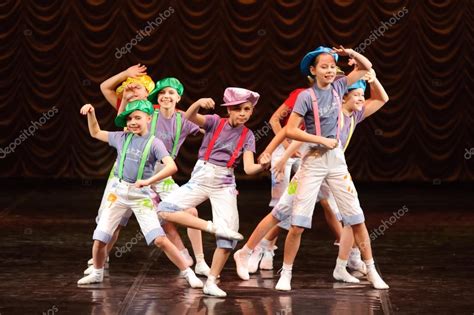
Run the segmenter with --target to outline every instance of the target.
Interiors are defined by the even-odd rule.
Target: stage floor
[[[184,279],[180,278],[177,270],[160,250],[146,246],[143,239],[137,241],[138,225],[134,218],[121,235],[116,247],[131,245],[130,251],[112,253],[108,275],[102,284],[78,287],[76,283],[81,276],[91,252],[91,236],[95,226],[94,219],[105,183],[85,181],[81,183],[68,182],[54,183],[29,183],[21,182],[3,183],[0,195],[0,314],[165,314],[425,314],[474,314],[474,295],[472,291],[474,251],[474,195],[468,185],[449,185],[444,183],[432,185],[402,185],[398,184],[358,185],[360,199],[366,215],[369,232],[376,236],[373,245],[377,266],[391,289],[383,291],[372,289],[366,280],[356,286],[333,281],[332,273],[338,249],[332,245],[334,240],[325,223],[319,206],[313,222],[313,229],[304,232],[300,251],[293,270],[292,291],[285,293],[274,290],[282,260],[283,236],[279,240],[275,260],[275,270],[258,272],[248,281],[241,281],[235,273],[233,258],[229,260],[222,274],[221,286],[229,295],[224,299],[207,297],[198,289],[190,289]],[[239,186],[240,231],[247,238],[260,219],[268,212],[269,182],[244,183]],[[215,244],[213,237],[203,233],[206,260],[210,265]],[[202,218],[210,218],[209,204],[205,203],[199,208]],[[405,209],[402,216],[392,214],[400,209]],[[183,230],[183,240],[191,248]],[[385,231],[382,236],[381,229],[385,220]]]

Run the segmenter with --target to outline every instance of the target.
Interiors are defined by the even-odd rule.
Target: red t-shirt
[[[306,90],[306,88],[299,88],[294,90],[289,94],[288,98],[284,101],[284,103],[289,109],[293,110],[296,100],[298,96],[302,91]],[[287,123],[291,112],[287,112],[289,113],[282,119],[281,120],[281,124],[283,128]],[[302,124],[301,129],[304,129],[304,124]]]

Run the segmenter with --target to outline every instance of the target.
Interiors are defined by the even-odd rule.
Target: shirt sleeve
[[[115,148],[118,149],[119,149],[118,147],[120,143],[123,143],[123,141],[121,141],[121,139],[124,135],[126,133],[122,132],[108,132],[108,142],[110,146]]]
[[[333,86],[338,94],[341,98],[341,102],[342,101],[342,97],[346,94],[348,90],[346,89],[348,88],[347,81],[347,76],[345,76],[333,82]]]
[[[160,161],[165,157],[170,155],[167,150],[164,144],[160,139],[156,138],[153,141],[151,151],[155,157],[157,161]]]
[[[188,120],[186,120],[187,135],[188,134],[190,134],[195,135],[199,133],[200,129],[200,127],[192,122]]]
[[[255,137],[252,131],[250,130],[249,130],[246,136],[246,138],[245,142],[243,146],[243,152],[247,151],[251,151],[254,153],[256,153],[255,139]]]
[[[296,89],[292,91],[288,97],[284,102],[285,105],[292,109],[294,108],[296,100],[298,96],[304,89],[303,89],[299,88],[301,89]]]
[[[365,118],[365,107],[364,105],[360,111],[356,111],[354,112],[355,124],[357,124],[364,120]]]
[[[311,103],[309,92],[302,92],[301,94],[300,92],[296,100],[295,105],[293,109],[293,112],[297,113],[302,116],[304,117],[309,110]]]
[[[203,126],[203,129],[207,132],[212,130],[213,128],[217,123],[217,121],[221,118],[216,114],[212,115],[205,115],[205,122]]]

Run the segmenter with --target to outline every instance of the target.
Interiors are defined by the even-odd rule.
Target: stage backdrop
[[[99,122],[104,130],[118,130],[113,124],[115,113],[100,94],[99,85],[102,81],[136,63],[147,64],[149,74],[155,79],[174,75],[184,83],[185,93],[179,107],[184,110],[195,100],[202,97],[212,97],[219,104],[226,86],[245,87],[259,92],[262,96],[248,125],[257,133],[257,151],[261,152],[273,135],[268,126],[269,117],[294,88],[305,86],[305,78],[299,74],[299,62],[306,52],[322,44],[328,46],[340,44],[360,50],[371,60],[379,78],[391,98],[383,109],[358,127],[347,153],[348,164],[354,178],[360,181],[424,181],[436,184],[446,181],[471,181],[474,177],[473,35],[474,1],[171,1],[1,1],[0,96],[0,163],[1,177],[52,178],[106,178],[115,158],[114,150],[89,136],[85,117],[79,115],[80,106],[89,102],[95,105]],[[201,137],[188,139],[181,150],[178,160],[181,180],[189,176],[195,162]],[[341,58],[340,66],[348,72],[347,59]]]

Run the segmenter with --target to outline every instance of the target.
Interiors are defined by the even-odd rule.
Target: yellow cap
[[[154,89],[155,85],[155,84],[150,76],[146,75],[140,75],[142,76],[134,77],[128,77],[116,90],[116,95],[118,96],[122,95],[124,88],[128,85],[132,83],[135,83],[143,85],[148,92],[149,93]]]

